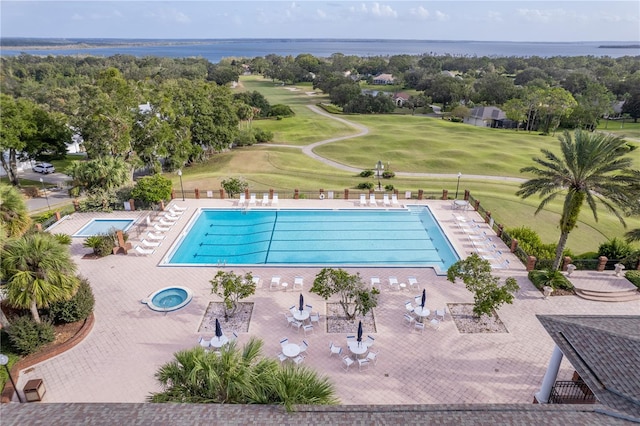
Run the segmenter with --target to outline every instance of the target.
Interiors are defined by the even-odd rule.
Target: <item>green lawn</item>
[[[560,203],[553,203],[534,216],[539,199],[535,197],[525,200],[515,196],[519,184],[515,182],[471,179],[469,175],[487,175],[529,178],[520,174],[519,169],[533,164],[531,158],[539,155],[542,148],[558,152],[557,136],[546,136],[520,131],[481,128],[419,116],[384,115],[380,116],[351,115],[339,117],[367,126],[370,133],[362,137],[332,143],[316,148],[317,153],[335,161],[358,168],[372,168],[379,159],[396,172],[452,174],[463,173],[459,190],[468,189],[496,219],[507,227],[528,226],[536,230],[546,243],[557,242]],[[367,181],[378,183],[374,178],[361,178],[355,174],[335,169],[305,156],[297,146],[342,135],[357,133],[355,129],[311,112],[305,105],[328,101],[323,95],[309,96],[304,93],[313,89],[308,85],[296,85],[296,91],[257,77],[241,79],[245,90],[259,90],[272,104],[279,103],[290,105],[296,113],[296,117],[282,120],[254,121],[253,125],[268,128],[278,134],[275,143],[293,145],[289,148],[264,145],[256,145],[217,155],[207,163],[184,169],[184,189],[219,190],[221,180],[232,176],[245,178],[250,185],[250,190],[259,193],[272,188],[286,197],[292,195],[295,188],[316,193],[321,188],[341,193],[346,188],[354,189],[359,183]],[[623,236],[625,230],[613,216],[600,209],[597,223],[586,206],[582,212],[578,226],[569,237],[568,247],[576,253],[596,250],[599,244],[610,238]],[[383,180],[383,185],[392,184],[402,193],[406,190],[416,191],[420,189],[439,195],[445,187],[453,197],[457,179],[398,176],[390,180]],[[640,168],[640,148],[631,153],[636,168]],[[640,227],[640,218],[628,218],[629,228]],[[177,176],[173,176],[174,188],[179,185]]]
[[[626,137],[640,141],[640,122],[634,123],[629,120],[621,121],[623,120],[602,120],[598,126],[598,130],[611,133],[621,136]]]

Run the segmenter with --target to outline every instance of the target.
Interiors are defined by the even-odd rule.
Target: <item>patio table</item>
[[[364,342],[360,342],[359,344],[356,340],[356,342],[349,342],[348,346],[351,352],[358,357],[361,355],[365,354],[368,350],[368,345]]]
[[[301,311],[296,309],[291,311],[295,319],[302,322],[306,321],[310,316],[310,312],[306,310]]]
[[[224,335],[219,338],[215,336],[213,337],[212,338],[210,342],[210,346],[216,348],[220,348],[229,342],[228,338]]]
[[[293,358],[299,355],[301,350],[300,346],[298,344],[292,343],[288,343],[282,347],[282,353],[289,358]]]
[[[414,308],[414,312],[419,318],[421,323],[423,320],[423,318],[427,317],[430,315],[430,311],[425,305],[424,309],[423,307],[419,305]]]

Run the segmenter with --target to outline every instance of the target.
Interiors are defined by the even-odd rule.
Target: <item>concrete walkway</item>
[[[345,373],[339,358],[329,356],[329,343],[334,342],[346,350],[345,335],[327,333],[325,320],[306,339],[310,345],[305,363],[331,379],[343,404],[530,403],[540,384],[555,345],[534,316],[540,314],[630,315],[640,312],[640,302],[607,303],[588,301],[572,296],[544,298],[528,281],[524,267],[503,247],[511,269],[495,272],[500,277],[514,276],[521,286],[514,303],[500,308],[499,315],[509,332],[498,334],[461,334],[448,314],[439,330],[427,329],[422,335],[403,325],[404,303],[425,288],[428,295],[428,307],[433,310],[451,303],[471,303],[474,297],[460,283],[452,284],[429,268],[345,268],[352,273],[359,272],[367,283],[372,275],[382,278],[381,302],[374,312],[377,327],[374,350],[379,352],[379,363],[360,373],[356,367]],[[209,281],[218,268],[157,266],[199,207],[233,207],[237,200],[205,200],[179,202],[189,209],[170,231],[159,249],[151,256],[110,256],[97,260],[81,259],[88,249],[82,247],[82,239],[75,239],[70,249],[80,273],[89,279],[96,297],[95,326],[86,339],[68,352],[34,366],[21,373],[18,384],[20,390],[29,379],[43,378],[47,391],[43,402],[143,402],[150,393],[160,389],[153,375],[161,365],[172,360],[173,352],[197,346],[198,330],[209,302],[219,300],[211,294]],[[246,300],[255,303],[249,331],[239,335],[240,345],[251,337],[264,339],[264,355],[273,357],[280,351],[279,340],[285,336],[296,343],[306,337],[288,326],[282,314],[297,300],[299,292],[268,291],[268,285]],[[326,301],[308,291],[320,268],[230,267],[236,274],[250,271],[267,283],[272,275],[279,275],[289,283],[297,275],[304,277],[304,300],[325,315]],[[185,285],[193,290],[195,299],[183,309],[165,314],[152,311],[139,302],[151,293],[168,285]],[[420,202],[429,206],[460,256],[465,258],[472,250],[472,245],[453,220],[450,202],[431,200]],[[52,231],[73,234],[92,217],[134,216],[143,228],[145,212],[118,212],[113,214],[74,214],[58,224]],[[356,208],[356,200],[286,200],[280,200],[280,208]],[[391,274],[404,282],[409,275],[418,277],[419,288],[411,291],[391,291],[386,280]],[[574,369],[564,360],[558,379],[569,380]],[[137,226],[131,238],[140,238]],[[468,217],[479,219],[472,211]]]

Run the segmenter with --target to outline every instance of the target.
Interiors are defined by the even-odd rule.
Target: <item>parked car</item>
[[[52,164],[48,163],[36,163],[33,169],[34,172],[46,174],[53,173],[55,172],[55,168]]]

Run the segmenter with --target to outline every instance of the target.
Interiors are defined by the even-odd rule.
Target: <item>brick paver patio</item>
[[[329,342],[334,341],[346,350],[345,334],[327,334],[324,320],[307,339],[310,345],[305,363],[330,377],[343,404],[398,404],[529,403],[538,389],[552,352],[553,343],[534,314],[563,314],[626,315],[640,312],[640,301],[612,303],[590,301],[571,296],[545,298],[528,281],[523,265],[504,247],[505,256],[510,259],[510,269],[497,271],[496,275],[516,277],[521,287],[514,304],[502,307],[498,312],[510,333],[500,334],[460,334],[449,316],[438,330],[427,329],[423,334],[414,333],[403,324],[404,302],[426,287],[428,298],[427,304],[432,310],[453,302],[472,302],[473,298],[461,283],[452,284],[429,268],[344,268],[352,272],[359,272],[367,282],[370,276],[379,275],[383,282],[379,306],[375,311],[377,327],[375,350],[380,351],[378,364],[360,372],[355,368],[348,372],[343,371],[339,357],[329,357]],[[21,372],[18,384],[20,390],[29,379],[43,378],[47,389],[43,402],[143,402],[149,393],[160,389],[153,376],[159,366],[171,360],[173,352],[197,345],[198,329],[208,303],[218,298],[210,293],[209,280],[216,274],[216,267],[161,267],[157,265],[198,207],[231,207],[234,201],[205,199],[177,203],[190,208],[167,235],[167,240],[152,256],[118,255],[96,260],[81,259],[89,250],[82,247],[82,240],[74,241],[72,252],[81,274],[91,282],[96,298],[94,329],[84,341],[69,351]],[[283,314],[297,299],[299,292],[268,291],[268,282],[273,274],[291,282],[296,275],[304,276],[305,301],[324,314],[325,301],[308,291],[320,267],[298,268],[253,267],[245,268],[228,266],[236,273],[251,271],[267,284],[247,300],[255,303],[249,332],[239,335],[241,344],[253,336],[263,339],[265,356],[274,356],[280,351],[279,339],[286,336],[294,342],[303,340],[303,334],[287,327]],[[182,285],[193,289],[194,299],[184,309],[164,314],[153,311],[139,301],[151,293],[167,285]],[[468,255],[473,249],[452,219],[451,202],[428,200],[419,203],[428,204],[461,257]],[[357,200],[286,200],[280,200],[280,207],[356,208]],[[418,277],[421,289],[413,291],[388,291],[385,280],[390,274],[402,280],[411,275]],[[72,234],[85,224],[89,217],[106,216],[98,214],[76,214],[56,226],[52,231]],[[574,370],[564,360],[558,379],[569,379]],[[136,217],[141,221],[149,212],[118,212],[117,216]],[[135,238],[139,229],[133,228],[131,235]],[[591,274],[588,279],[599,281]]]

